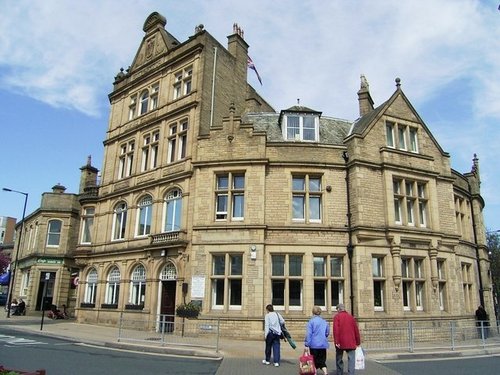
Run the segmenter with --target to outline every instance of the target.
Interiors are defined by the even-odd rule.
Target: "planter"
[[[193,310],[177,310],[177,316],[185,318],[194,319],[198,318],[199,314],[199,311]]]
[[[46,371],[43,369],[38,370],[29,372],[6,368],[1,365],[0,366],[0,375],[46,375]]]

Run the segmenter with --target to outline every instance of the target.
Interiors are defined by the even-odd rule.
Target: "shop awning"
[[[9,285],[10,277],[10,272],[6,272],[6,273],[0,275],[0,285]]]

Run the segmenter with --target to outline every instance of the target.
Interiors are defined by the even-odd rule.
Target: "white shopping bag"
[[[358,370],[364,370],[365,368],[365,357],[363,349],[362,350],[361,346],[358,346],[355,351],[355,369]]]

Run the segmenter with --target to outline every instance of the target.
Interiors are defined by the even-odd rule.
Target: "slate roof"
[[[384,108],[387,102],[388,101],[386,101],[373,110],[358,119],[354,122],[351,134],[362,134],[366,128],[377,117]]]
[[[248,113],[243,116],[242,123],[249,123],[253,124],[255,131],[261,131],[266,132],[267,142],[289,142],[316,143],[314,142],[285,140],[282,135],[282,132],[279,123],[280,114],[277,113],[262,112],[258,113]],[[333,145],[343,145],[343,139],[347,136],[352,123],[346,120],[345,120],[322,116],[319,120],[320,127],[319,131],[320,139],[318,143]]]

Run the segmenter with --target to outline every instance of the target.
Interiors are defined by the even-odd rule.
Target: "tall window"
[[[384,309],[385,274],[383,260],[385,259],[382,257],[372,257],[372,267],[373,287],[374,309],[376,311],[383,311]]]
[[[145,236],[151,233],[152,204],[152,197],[149,195],[145,195],[139,202],[138,206],[137,219],[136,232],[136,236]]]
[[[182,121],[171,124],[169,128],[168,145],[168,157],[167,162],[170,163],[180,160],[184,159],[186,156],[187,144],[187,140],[188,120],[182,120]]]
[[[447,310],[446,309],[447,305],[446,294],[446,280],[445,265],[445,261],[443,260],[438,260],[437,263],[437,267],[439,295],[439,307],[441,311]]]
[[[30,244],[29,249],[31,250],[35,249],[38,237],[39,229],[39,225],[38,220],[36,223],[35,221],[34,230],[32,226],[30,226],[30,237],[29,242]],[[34,232],[33,234],[31,233]]]
[[[401,269],[403,293],[403,309],[407,311],[422,311],[424,306],[423,305],[425,281],[423,266],[423,260],[414,258],[401,258]]]
[[[139,265],[133,270],[132,277],[130,287],[129,304],[134,305],[144,305],[146,288],[146,272],[144,266]]]
[[[47,244],[47,246],[52,247],[58,247],[60,243],[60,239],[62,227],[62,221],[60,220],[50,220],[48,223]]]
[[[212,256],[212,274],[211,279],[212,301],[212,308],[219,309],[226,307],[230,309],[241,309],[242,301],[242,286],[243,264],[243,256],[240,254],[221,254]]]
[[[109,273],[107,280],[106,289],[105,304],[118,305],[119,294],[120,288],[120,283],[121,275],[118,267],[114,266]]]
[[[118,171],[118,177],[123,178],[127,177],[131,175],[133,170],[133,163],[135,147],[135,141],[129,141],[129,142],[121,145],[120,148],[119,166]]]
[[[314,291],[314,304],[323,307],[327,310],[343,302],[344,281],[343,266],[343,257],[327,256],[314,256],[313,261]]]
[[[159,132],[156,131],[150,134],[146,134],[143,138],[142,156],[141,167],[141,171],[146,171],[150,169],[153,169],[157,167],[158,159],[159,136]]]
[[[467,263],[462,263],[461,265],[462,283],[464,299],[464,305],[468,313],[473,311],[472,305],[473,299],[473,277],[471,273],[471,268],[472,270],[471,264]]]
[[[245,200],[244,202],[245,188],[245,175],[242,173],[225,173],[216,175],[215,203],[216,209],[216,220],[225,221],[229,219],[234,221],[243,220],[244,216]]]
[[[159,84],[155,84],[151,86],[150,103],[150,110],[155,110],[158,106],[159,88]]]
[[[181,229],[182,209],[182,194],[181,190],[177,189],[172,189],[166,194],[165,199],[165,207],[164,232],[169,232],[178,231]]]
[[[305,175],[292,177],[292,217],[294,221],[317,222],[321,222],[322,200],[321,177]]]
[[[455,210],[457,230],[459,234],[464,238],[462,239],[471,240],[471,232],[472,224],[470,206],[469,201],[459,196],[455,196]]]
[[[85,290],[84,303],[86,303],[95,304],[96,300],[96,292],[97,288],[98,276],[96,269],[91,269],[88,274],[87,277],[87,282]]]
[[[402,150],[418,153],[418,131],[417,127],[407,125],[403,124],[397,124],[390,121],[386,121],[386,136],[387,146],[392,148],[396,148]]]
[[[284,118],[284,131],[283,135],[286,140],[305,141],[319,141],[319,117],[314,114],[287,114]]]
[[[401,179],[395,178],[393,181],[394,209],[395,223],[410,226],[427,227],[427,210],[428,200],[426,190],[426,186],[424,183],[406,179]]]
[[[95,209],[94,207],[86,207],[83,211],[82,222],[81,243],[84,244],[90,244],[92,241],[92,230],[94,221]]]
[[[303,255],[295,255],[288,254],[284,255],[271,255],[272,265],[271,279],[272,299],[272,303],[273,305],[297,310],[301,308],[302,304],[303,283],[302,268]]]
[[[141,94],[140,99],[140,113],[141,115],[146,113],[148,111],[149,99],[149,94],[148,90],[144,90]]]
[[[30,270],[28,269],[27,271],[23,271],[22,273],[22,277],[21,286],[22,295],[28,295],[30,282]]]
[[[134,119],[137,115],[137,94],[136,94],[130,97],[129,111],[129,114],[128,119],[130,120]]]
[[[173,98],[177,99],[183,96],[190,94],[192,90],[192,77],[193,71],[191,66],[180,71],[175,74],[174,91]]]
[[[127,211],[127,205],[124,201],[115,206],[113,218],[113,227],[112,231],[113,235],[112,240],[117,240],[125,238],[126,231]]]

